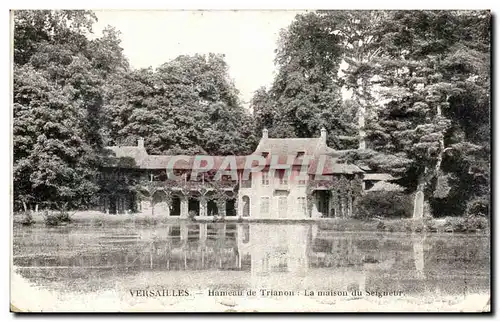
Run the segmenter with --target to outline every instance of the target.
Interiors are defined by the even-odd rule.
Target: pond
[[[172,292],[185,292],[191,295],[237,295],[248,290],[255,290],[257,296],[307,295],[307,291],[316,296],[353,295],[386,296],[406,296],[428,294],[461,295],[490,292],[490,262],[489,235],[342,232],[323,229],[315,224],[211,223],[179,223],[159,226],[143,226],[131,224],[125,226],[23,227],[14,227],[13,250],[14,272],[38,287],[63,294],[67,292],[89,293],[120,289],[131,294],[136,290],[166,289]]]

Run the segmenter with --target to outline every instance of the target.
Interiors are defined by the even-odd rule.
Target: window
[[[269,152],[262,152],[262,156],[265,158],[267,158],[269,154]]]
[[[268,186],[269,184],[269,174],[266,170],[265,172],[261,172],[262,180],[262,185],[264,186]]]
[[[244,176],[240,176],[241,184],[241,188],[251,188],[252,186],[252,178],[251,173],[248,173],[248,178],[246,180],[242,178]]]
[[[250,201],[249,197],[245,195],[242,199],[243,203],[243,217],[249,217],[250,215]]]
[[[304,186],[306,183],[306,178],[307,174],[305,173],[301,173],[300,169],[296,169],[295,171],[294,169],[294,177],[296,181],[299,186]]]
[[[304,151],[301,151],[297,152],[297,158],[303,157],[305,153]]]
[[[270,198],[268,197],[261,197],[260,210],[261,213],[269,213]]]
[[[298,207],[299,211],[303,214],[306,214],[306,198],[304,197],[298,197]]]
[[[281,196],[283,197],[279,197],[278,202],[278,206],[279,218],[285,218],[287,215],[287,197]]]
[[[275,173],[277,173],[277,177],[279,178],[279,184],[282,185],[287,185],[288,183],[288,172],[285,170],[279,170]]]

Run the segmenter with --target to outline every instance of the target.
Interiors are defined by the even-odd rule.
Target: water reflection
[[[73,285],[80,282],[83,288],[89,284],[89,279],[101,281],[97,287],[111,287],[102,281],[113,279],[133,279],[134,275],[150,272],[168,274],[178,270],[184,286],[188,288],[192,276],[202,274],[201,282],[214,287],[230,284],[240,288],[248,287],[293,290],[313,289],[318,290],[386,290],[390,291],[401,290],[407,293],[439,290],[443,292],[456,293],[489,289],[489,245],[487,237],[451,235],[348,233],[320,229],[317,225],[202,223],[198,224],[180,224],[154,228],[122,227],[81,227],[53,229],[43,228],[16,228],[14,236],[14,264],[20,274],[42,285]]]

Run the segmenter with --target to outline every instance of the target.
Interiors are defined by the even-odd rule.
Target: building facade
[[[149,155],[145,149],[143,140],[139,140],[137,146],[113,146],[108,148],[110,155],[109,161],[102,170],[103,187],[101,193],[100,210],[108,213],[143,212],[183,218],[192,216],[209,217],[239,217],[250,219],[271,219],[345,218],[352,217],[355,212],[356,202],[363,192],[363,179],[364,171],[354,164],[339,162],[339,156],[343,153],[327,146],[326,141],[327,134],[325,129],[321,129],[321,135],[316,138],[268,138],[268,131],[264,129],[261,139],[255,151],[250,156],[232,156],[233,174],[219,175],[215,169],[223,168],[228,157],[220,156],[183,156]],[[249,161],[258,158],[265,161],[257,168]],[[210,159],[213,164],[209,170],[199,159]]]

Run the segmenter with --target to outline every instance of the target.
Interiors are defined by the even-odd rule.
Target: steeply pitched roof
[[[376,183],[369,189],[366,191],[399,191],[401,192],[405,190],[402,186],[396,184],[383,181],[380,181]]]
[[[108,158],[107,163],[114,166],[118,166],[120,164],[125,167],[140,167],[144,159],[148,157],[147,152],[144,147],[132,146],[110,146],[106,148],[108,153]]]
[[[109,149],[115,154],[110,156],[115,158],[115,160],[124,159],[129,159],[134,161],[132,162],[119,162],[124,167],[138,167],[144,169],[168,169],[189,170],[195,168],[195,163],[198,169],[205,169],[207,165],[207,158],[212,159],[214,163],[213,168],[215,169],[219,169],[224,161],[225,156],[213,156],[199,155],[195,156],[179,155],[148,155],[144,149],[144,153],[140,152],[134,147],[110,147]],[[227,156],[235,158],[237,169],[243,169],[246,161],[246,156]],[[118,162],[113,162],[113,166],[117,166]],[[198,163],[196,159],[196,158],[200,158]],[[232,162],[232,160],[227,160],[227,162]]]
[[[245,165],[245,156],[215,156],[203,155],[189,156],[185,155],[167,156],[149,155],[142,164],[141,167],[147,169],[169,169],[188,170],[197,168],[198,169],[206,169],[209,159],[213,161],[213,165],[211,167],[214,169],[218,169],[222,166],[225,158],[227,162],[234,162],[230,158],[234,158],[238,169],[242,169]]]
[[[343,151],[337,151],[328,147],[326,144],[325,132],[320,138],[273,138],[263,137],[253,155],[262,155],[262,153],[267,152],[267,165],[271,165],[272,161],[279,165],[302,165],[304,157],[308,162],[309,166],[308,173],[315,174],[318,166],[323,166],[322,173],[327,174],[343,173],[350,174],[364,172],[354,164],[337,163],[337,154],[342,154]],[[174,156],[170,155],[148,155],[143,146],[112,146],[108,148],[114,158],[108,165],[116,167],[133,168],[138,167],[144,169],[173,169],[187,170],[192,169],[197,163],[199,168],[205,168],[206,164],[205,157],[211,157],[214,163],[213,168],[219,169],[226,157],[222,156],[195,156],[178,155]],[[236,160],[237,169],[244,169],[247,165],[247,156],[233,156]],[[256,166],[258,161],[254,160],[250,166]],[[198,158],[201,157],[201,164],[194,161]],[[320,160],[326,161],[321,165]],[[300,152],[304,156],[298,155]]]
[[[141,168],[146,169],[166,169],[169,162],[171,158],[171,156],[165,155],[148,155],[143,161],[141,165]]]
[[[297,155],[297,153],[302,152],[307,155],[323,154],[327,152],[327,148],[326,144],[323,144],[320,138],[269,138],[265,139],[261,139],[259,144],[254,153],[255,154],[259,154],[266,152],[272,155]]]
[[[120,158],[125,157],[130,157],[135,159],[139,159],[143,158],[148,155],[145,149],[137,146],[111,146],[107,148],[110,150],[114,153],[114,157]]]
[[[365,165],[358,165],[362,170],[366,171],[370,171],[372,170],[369,166]]]
[[[321,171],[321,174],[325,175],[332,174],[350,174],[361,173],[365,172],[355,165],[354,164],[338,163],[336,158],[326,155],[315,158],[312,161],[308,169],[308,174],[318,174],[318,171]],[[322,168],[323,170],[319,169],[318,168]]]
[[[364,180],[383,181],[389,181],[399,179],[394,177],[390,174],[386,173],[365,173],[364,178]]]

